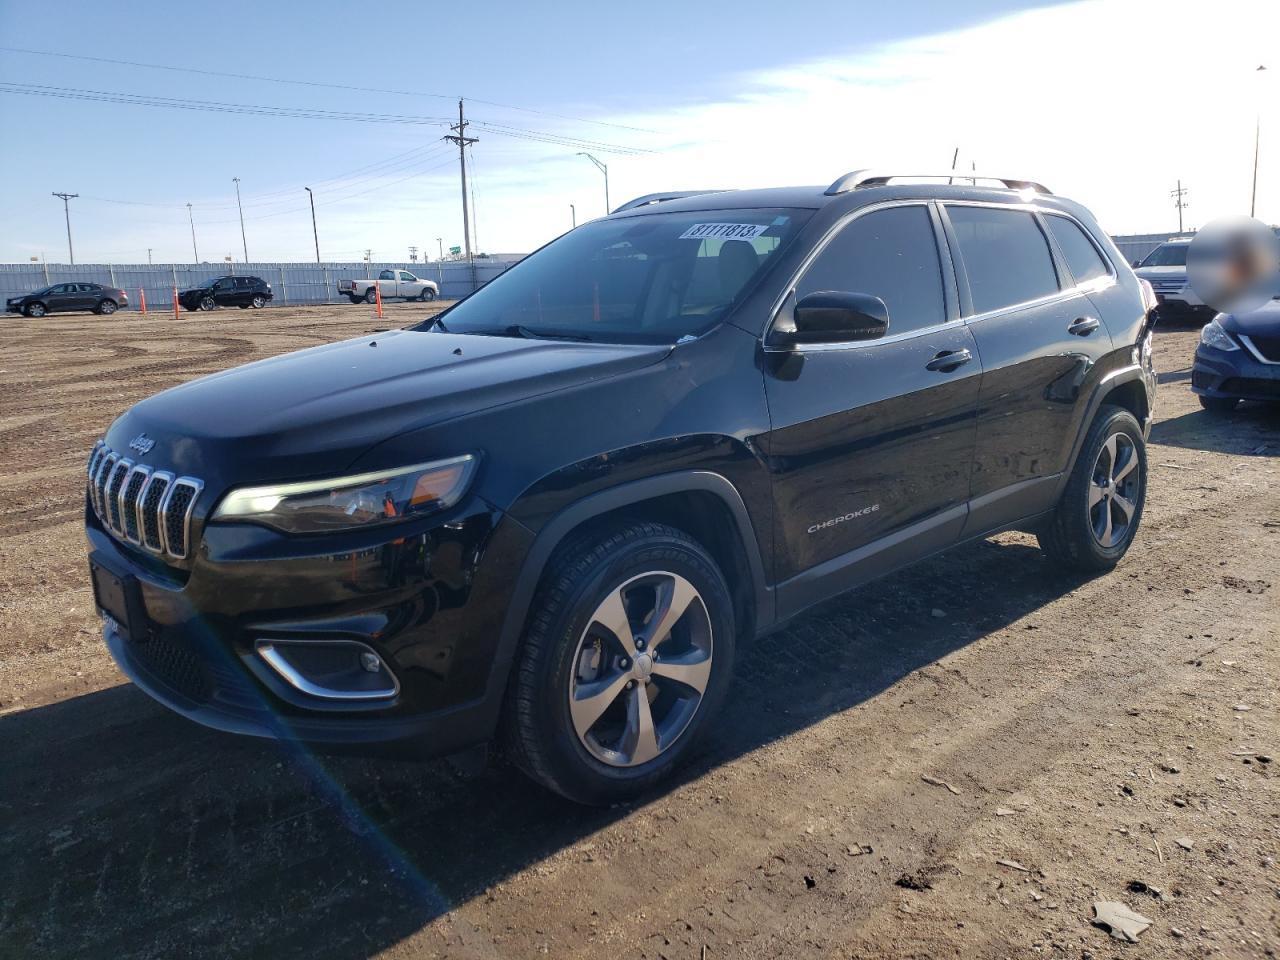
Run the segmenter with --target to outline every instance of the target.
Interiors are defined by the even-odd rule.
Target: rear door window
[[[1093,243],[1075,222],[1064,217],[1050,215],[1045,218],[1077,283],[1082,284],[1110,275],[1110,270]]]
[[[853,220],[823,249],[797,285],[797,298],[818,291],[839,291],[869,294],[883,299],[888,309],[890,334],[902,333],[945,322],[946,317],[940,260],[931,217],[925,205],[909,205],[872,211]]]
[[[965,270],[975,313],[992,312],[1051,295],[1059,291],[1059,284],[1048,242],[1031,213],[1022,210],[946,204],[946,210],[952,224]]]
[[[384,270],[379,275],[378,280],[395,280],[395,272],[391,270]]]

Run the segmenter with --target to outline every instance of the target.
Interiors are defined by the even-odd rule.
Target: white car
[[[1150,282],[1162,312],[1187,315],[1204,312],[1210,313],[1215,312],[1196,295],[1188,280],[1187,255],[1191,243],[1191,239],[1170,239],[1157,247],[1143,259],[1134,263],[1137,276]]]
[[[361,302],[375,303],[379,292],[383,301],[394,299],[432,301],[440,294],[436,282],[419,278],[408,271],[397,269],[386,269],[381,272],[377,279],[339,280],[337,286],[339,294],[348,297],[353,304]]]

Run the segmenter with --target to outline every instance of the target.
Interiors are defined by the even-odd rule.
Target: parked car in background
[[[94,283],[76,282],[66,282],[52,285],[24,296],[7,299],[6,312],[23,314],[29,317],[41,317],[48,313],[82,311],[90,311],[105,315],[113,314],[117,309],[128,306],[127,294],[123,290]]]
[[[856,170],[828,186],[650,195],[564,234],[449,309],[413,327],[333,343],[210,375],[143,400],[117,418],[87,456],[85,521],[95,595],[109,651],[136,685],[188,719],[243,734],[355,745],[399,740],[413,751],[449,752],[499,738],[511,759],[538,782],[580,802],[612,803],[652,787],[687,757],[729,693],[736,648],[833,596],[963,542],[1013,529],[1035,533],[1046,556],[1067,568],[1101,574],[1120,562],[1139,530],[1147,482],[1146,442],[1154,401],[1149,299],[1128,265],[1086,208],[1027,180],[1001,179],[993,186],[901,183],[888,174]]]
[[[243,309],[263,307],[274,298],[271,286],[259,277],[251,276],[222,276],[182,291],[179,295],[180,304],[188,310],[212,310],[218,306],[235,306]]]
[[[410,271],[395,269],[382,270],[377,279],[338,280],[337,286],[339,294],[347,296],[353,304],[361,302],[375,303],[379,292],[382,300],[398,299],[428,301],[434,300],[439,294],[439,288],[435,282],[416,277]]]
[[[1191,318],[1198,316],[1211,316],[1215,311],[1201,300],[1188,281],[1187,256],[1191,243],[1190,239],[1177,238],[1164,242],[1144,258],[1134,264],[1137,276],[1150,282],[1158,302],[1158,315],[1164,319]]]
[[[1225,414],[1233,411],[1241,400],[1280,401],[1280,293],[1276,298],[1253,311],[1241,313],[1222,313],[1204,327],[1192,366],[1192,389],[1205,409],[1213,413]]]

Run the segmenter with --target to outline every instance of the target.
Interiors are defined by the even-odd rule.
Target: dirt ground
[[[741,656],[732,702],[697,764],[673,787],[634,806],[585,811],[545,793],[501,765],[467,776],[450,764],[326,757],[207,731],[168,713],[121,679],[100,644],[81,537],[82,464],[92,442],[119,411],[158,388],[256,358],[406,322],[434,308],[395,304],[380,322],[363,305],[143,318],[68,316],[0,323],[0,957],[436,957],[725,958],[1275,957],[1280,948],[1280,793],[1277,678],[1280,673],[1280,413],[1255,406],[1224,420],[1204,414],[1187,388],[1195,330],[1160,331],[1155,352],[1163,386],[1151,442],[1148,508],[1135,546],[1117,571],[1099,579],[1064,578],[1045,564],[1030,537],[1010,534],[969,546],[822,607]],[[1153,922],[1133,945],[1089,925],[1094,900],[1119,900]]]

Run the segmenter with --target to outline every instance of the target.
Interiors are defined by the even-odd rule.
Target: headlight
[[[1201,344],[1224,351],[1234,351],[1240,348],[1221,326],[1215,318],[1202,329],[1200,340]]]
[[[474,472],[476,458],[469,454],[446,460],[385,471],[366,473],[339,478],[234,489],[223,499],[213,514],[212,520],[242,520],[263,524],[290,533],[326,532],[387,523],[449,508],[460,500]]]

